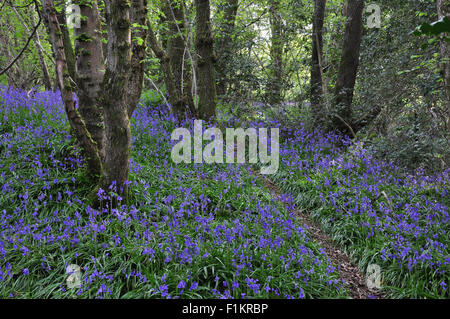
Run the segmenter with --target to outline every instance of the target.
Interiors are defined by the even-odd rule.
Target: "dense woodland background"
[[[24,182],[70,164],[75,188],[90,216],[97,216],[96,210],[120,209],[123,200],[143,206],[158,198],[173,212],[171,192],[184,194],[188,200],[190,192],[175,185],[188,176],[202,179],[210,173],[223,182],[221,171],[207,173],[196,167],[189,173],[167,164],[167,149],[163,144],[172,127],[192,125],[192,119],[202,119],[220,127],[277,126],[282,130],[282,169],[273,179],[283,191],[291,192],[296,199],[280,198],[289,211],[291,203],[319,212],[314,215],[364,270],[374,257],[380,264],[392,260],[386,280],[392,287],[386,293],[398,297],[447,297],[448,249],[448,236],[448,174],[450,155],[450,2],[445,0],[378,0],[371,2],[360,0],[104,0],[3,0],[0,4],[0,56],[1,120],[2,188],[6,195],[2,199],[3,216],[4,236],[14,233],[18,226],[7,220],[11,209],[32,210],[29,198],[60,194],[47,184],[33,195]],[[236,185],[209,193],[206,186],[193,186],[204,211],[241,211],[255,193],[254,184],[247,175],[229,168],[227,184],[237,180]],[[41,145],[26,135],[19,137],[24,127],[37,136],[48,129],[63,147],[56,152],[50,145],[51,170],[42,170],[24,177],[25,167],[15,174],[16,163],[47,153],[45,148],[35,149],[33,145]],[[355,203],[372,217],[372,207],[406,220],[398,223],[401,235],[392,235],[396,244],[389,245],[391,217],[373,225],[360,217],[347,224],[333,223],[332,210],[347,216]],[[3,295],[34,296],[39,294],[23,281],[11,279]],[[340,287],[334,276],[331,282],[300,293],[300,297],[342,296],[323,287]],[[165,274],[158,279],[159,291],[151,296],[167,296],[172,288],[182,291],[195,274],[165,287]],[[238,270],[231,293],[228,288],[208,290],[212,297],[240,296]],[[127,282],[126,287],[114,287],[114,296],[123,296],[141,286]],[[406,274],[420,260],[425,263],[428,249],[434,250],[428,266]],[[335,164],[359,173],[355,178],[333,171]],[[246,285],[259,297],[259,284],[246,277]],[[14,238],[7,237],[13,256],[21,254]],[[159,195],[153,182],[162,181],[162,175],[168,184]],[[0,280],[12,266],[2,258]],[[110,232],[117,247],[124,229]],[[106,208],[103,193],[107,189],[115,191]],[[353,233],[352,226],[364,228],[364,235]],[[168,221],[159,212],[154,224]],[[234,198],[222,201],[230,187]],[[280,294],[275,290],[262,296],[272,298]],[[154,256],[154,251],[145,248],[142,254]],[[206,271],[203,284],[214,277]],[[98,283],[102,295],[110,289]],[[216,207],[207,201],[208,196],[217,200]],[[139,272],[135,269],[125,277],[136,277]],[[200,281],[193,281],[192,292],[198,288]],[[357,198],[347,201],[348,192]],[[368,192],[360,198],[361,188]],[[335,273],[327,268],[326,276]],[[279,288],[286,284],[280,279]],[[187,204],[197,207],[193,200]],[[122,261],[128,257],[119,254]]]
[[[208,118],[217,114],[216,110],[234,114],[244,120],[257,117],[259,109],[268,110],[285,125],[296,126],[300,121],[313,128],[337,129],[377,147],[376,155],[410,169],[424,169],[428,172],[435,172],[449,166],[449,81],[448,44],[443,33],[419,36],[412,33],[424,23],[432,23],[448,15],[448,4],[444,1],[376,1],[381,10],[381,24],[373,28],[375,10],[365,11],[370,3],[359,1],[237,1],[152,1],[148,3],[148,13],[140,17],[130,14],[134,49],[141,46],[139,54],[133,54],[133,62],[142,61],[137,69],[127,68],[144,80],[142,90],[145,97],[171,102],[174,112]],[[29,91],[42,87],[55,90],[58,85],[46,13],[38,3],[39,17],[33,1],[3,1],[0,34],[2,56],[0,64],[4,68],[19,56],[16,62],[0,78],[2,83]],[[106,21],[106,7],[102,0],[93,9],[82,6],[82,14],[87,14],[88,24],[83,21],[80,29],[66,28],[65,12],[69,3],[57,0],[55,4],[64,41],[67,65],[71,79],[78,84],[75,92],[88,96],[87,90],[99,91],[103,75],[99,71],[107,59],[109,30]],[[140,87],[131,82],[127,91],[141,91]],[[70,15],[68,20],[76,22],[76,15]],[[86,118],[88,128],[96,125]],[[90,42],[95,31],[99,37]],[[96,99],[97,92],[86,99]],[[95,137],[102,132],[90,132]]]

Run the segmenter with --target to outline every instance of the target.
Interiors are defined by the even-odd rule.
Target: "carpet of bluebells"
[[[76,143],[70,132],[59,94],[51,92],[37,92],[31,98],[24,92],[0,87],[0,283],[0,297],[7,298],[333,298],[349,297],[343,281],[320,245],[310,239],[306,228],[297,221],[294,210],[299,208],[310,212],[337,243],[342,245],[364,271],[370,263],[381,266],[383,290],[391,297],[449,298],[450,229],[448,185],[450,171],[431,177],[403,172],[392,164],[376,161],[362,144],[343,140],[337,135],[306,131],[301,125],[296,131],[280,127],[283,138],[280,152],[280,170],[271,177],[285,193],[280,200],[274,200],[270,193],[244,165],[218,164],[173,164],[169,155],[174,142],[169,139],[173,129],[179,126],[164,106],[140,105],[132,120],[133,135],[130,180],[131,193],[126,202],[116,195],[114,185],[97,193],[105,208],[101,210],[92,209],[85,200],[91,190]],[[82,277],[81,285],[69,289],[67,267],[71,264],[80,265]],[[251,126],[277,127],[280,123],[259,121]],[[120,200],[119,208],[108,208],[112,200]],[[192,129],[193,121],[185,121],[180,125]],[[231,119],[222,125],[231,127],[235,122]]]
[[[103,210],[92,209],[85,200],[91,190],[80,153],[70,131],[58,92],[37,92],[30,97],[24,92],[0,87],[0,297],[5,298],[342,298],[348,295],[343,281],[321,247],[310,239],[306,230],[295,219],[293,197],[287,194],[278,201],[274,200],[259,180],[242,165],[174,165],[169,155],[173,144],[169,137],[177,124],[164,106],[140,106],[132,120],[133,140],[130,179],[130,194],[126,202],[115,193],[115,185],[98,192]],[[67,284],[68,269],[73,263],[81,268],[81,282],[74,287]],[[109,203],[118,200],[121,205],[113,209]],[[192,120],[181,124],[192,129]]]
[[[364,272],[371,263],[381,267],[381,282],[386,294],[391,297],[402,298],[449,298],[450,268],[450,225],[449,208],[450,204],[449,181],[450,168],[434,176],[425,176],[422,171],[406,172],[395,165],[374,159],[372,150],[361,142],[351,142],[333,134],[324,135],[319,132],[308,132],[301,125],[296,131],[285,130],[286,139],[280,149],[281,167],[277,174],[271,177],[284,191],[293,195],[295,204],[309,212],[331,236],[333,240],[343,246],[347,252]]]

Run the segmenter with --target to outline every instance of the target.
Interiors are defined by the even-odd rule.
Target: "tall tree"
[[[442,61],[441,66],[444,82],[445,90],[449,104],[450,102],[450,43],[449,43],[441,39],[440,48],[441,57]],[[437,0],[436,2],[437,4],[438,18],[442,19],[447,16],[450,20],[450,2],[447,0]]]
[[[158,39],[155,32],[150,24],[148,35],[150,47],[160,62],[165,84],[169,95],[169,103],[173,106],[173,110],[176,115],[182,117],[186,114],[195,115],[196,112],[192,94],[192,75],[193,59],[189,50],[188,38],[184,4],[184,0],[163,0],[161,9],[164,14],[161,20],[168,24],[168,29],[162,32],[162,36]]]
[[[146,57],[147,22],[146,13],[147,15],[147,0],[133,0],[131,3],[130,19],[133,24],[132,37],[132,43],[131,72],[128,85],[128,116],[131,118],[138,103],[141,96],[143,85],[145,66],[144,61]]]
[[[323,28],[326,4],[326,0],[315,0],[315,8],[313,21],[312,42],[311,78],[310,83],[311,88],[310,95],[310,99],[313,118],[314,125],[319,125],[324,117],[323,110],[323,78],[322,73],[323,67],[322,63],[323,45]]]
[[[57,9],[56,13],[59,24],[59,30],[60,28],[64,48],[66,63],[70,77],[71,77],[72,81],[76,82],[76,71],[75,73],[76,63],[75,54],[73,48],[72,43],[67,25],[66,18],[66,5],[64,0],[55,0],[55,4]]]
[[[223,12],[223,17],[219,25],[218,35],[217,37],[215,54],[217,58],[216,66],[217,80],[217,96],[224,96],[226,93],[227,83],[229,78],[227,75],[227,67],[232,56],[233,33],[235,26],[236,18],[239,6],[239,0],[225,0],[224,3],[219,6],[219,10]]]
[[[132,50],[131,33],[131,24],[145,21],[147,10],[146,1],[132,0],[131,9],[129,0],[105,0],[108,31],[108,42],[106,55],[107,59],[106,70],[102,86],[102,95],[100,99],[102,104],[106,135],[106,154],[103,172],[99,186],[105,189],[115,182],[118,194],[126,196],[128,192],[127,185],[129,170],[129,160],[131,144],[131,131],[129,118],[133,113],[129,110],[135,106],[130,104],[130,96],[142,92],[129,92],[129,84],[132,71],[138,69],[131,63],[140,63],[141,61],[131,59]],[[130,20],[130,8],[133,12],[131,15],[135,21]],[[138,70],[143,73],[143,68]]]
[[[352,109],[351,109],[355,84],[359,62],[360,47],[363,29],[363,22],[364,0],[348,0],[347,17],[341,60],[338,72],[335,90],[335,107],[333,121],[333,128],[346,135],[350,135],[353,131],[351,124]]]
[[[211,29],[210,6],[210,0],[195,0],[196,12],[196,39],[195,43],[197,60],[196,62],[198,71],[198,88],[199,100],[198,109],[199,117],[205,120],[216,117],[216,89],[214,69],[214,62],[213,41]]]
[[[191,89],[192,83],[190,58],[189,45],[187,42],[187,31],[184,4],[184,0],[165,0],[164,2],[163,9],[168,23],[167,42],[167,53],[175,82],[175,86],[178,92],[179,101],[174,106],[177,113],[181,115],[188,112],[194,113],[195,108]]]
[[[99,148],[99,144],[94,141],[83,117],[74,106],[73,95],[75,84],[70,79],[65,53],[63,34],[60,28],[53,0],[43,0],[42,3],[49,28],[50,37],[56,60],[58,81],[70,124],[74,130],[87,160],[89,173],[96,176],[100,173],[99,187],[107,190],[110,185],[115,184],[117,193],[122,196],[127,196],[127,184],[129,169],[129,157],[131,141],[130,118],[135,107],[136,95],[140,95],[143,85],[137,82],[143,78],[142,74],[131,74],[134,72],[143,73],[143,69],[136,65],[142,63],[144,48],[140,47],[146,42],[138,41],[138,46],[132,47],[131,24],[139,24],[146,25],[147,6],[145,0],[135,0],[131,2],[126,0],[106,0],[106,17],[108,28],[108,42],[106,55],[107,59],[106,68],[100,87],[98,78],[102,72],[101,32],[98,17],[98,7],[93,3],[82,7],[85,24],[80,27],[85,30],[77,36],[78,59],[83,61],[77,61],[76,77],[80,82],[84,79],[91,88],[87,88],[83,85],[76,90],[78,95],[86,95],[86,103],[98,105],[96,110],[102,110],[106,138],[104,163],[102,163]],[[133,80],[137,87],[131,89],[129,85]],[[90,36],[90,41],[79,41],[84,37]],[[132,51],[136,56],[132,60]],[[93,50],[101,50],[96,52],[88,52]],[[87,113],[86,117],[93,114]],[[97,193],[95,188],[93,194]]]
[[[271,77],[268,82],[268,87],[267,87],[269,103],[273,105],[280,103],[282,99],[283,75],[283,48],[284,44],[282,35],[283,27],[280,11],[280,0],[271,0],[270,11],[271,43],[270,51],[271,61],[271,70],[270,75]]]
[[[76,81],[78,88],[77,93],[79,104],[79,111],[86,124],[88,130],[97,146],[100,158],[103,160],[105,156],[105,134],[103,120],[102,108],[98,100],[101,93],[101,86],[105,70],[103,58],[102,41],[102,32],[99,11],[97,5],[97,1],[91,0],[77,0],[73,2],[80,7],[80,13],[82,17],[80,20],[79,28],[74,28],[75,38],[76,74]]]
[[[63,102],[69,123],[77,139],[81,146],[88,168],[88,173],[96,175],[101,171],[101,162],[95,142],[92,139],[87,129],[84,121],[77,109],[73,98],[74,89],[74,84],[70,77],[68,66],[65,54],[63,35],[58,21],[57,12],[54,5],[53,0],[42,0],[43,12],[49,31],[50,37],[50,41],[52,45],[55,58],[56,74]]]

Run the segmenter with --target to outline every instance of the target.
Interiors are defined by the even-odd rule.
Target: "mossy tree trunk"
[[[131,6],[130,17],[131,23],[135,25],[132,31],[132,49],[131,72],[128,84],[128,116],[131,118],[139,101],[143,87],[145,64],[144,62],[146,55],[147,21],[146,17],[147,9],[147,0],[131,0]]]
[[[228,0],[220,7],[223,11],[223,20],[220,24],[219,33],[219,38],[217,41],[216,54],[217,60],[216,64],[217,82],[217,95],[221,97],[225,96],[229,81],[228,72],[228,68],[232,55],[233,33],[234,31],[236,18],[239,7],[239,0]]]
[[[176,89],[175,77],[172,71],[170,60],[166,52],[161,45],[158,40],[155,33],[150,24],[148,26],[148,33],[149,45],[153,52],[160,62],[162,72],[164,77],[164,81],[169,97],[169,102],[172,106],[176,106],[178,103],[182,103],[182,98],[179,96],[180,92]],[[177,107],[181,110],[183,105]]]
[[[195,0],[196,12],[196,40],[195,42],[197,61],[196,61],[198,73],[198,92],[199,98],[198,111],[200,119],[208,120],[216,117],[216,91],[215,78],[214,63],[213,40],[211,31],[210,8],[210,0]]]
[[[42,3],[44,16],[49,30],[50,40],[52,45],[55,58],[56,68],[56,73],[62,97],[69,123],[77,139],[80,144],[87,163],[88,173],[89,176],[97,176],[101,173],[102,167],[96,144],[93,140],[82,118],[77,110],[73,99],[74,83],[70,78],[69,71],[66,59],[63,35],[57,17],[57,12],[54,6],[53,0],[43,0]]]
[[[189,46],[187,42],[187,28],[185,22],[184,0],[164,0],[163,5],[163,9],[168,23],[167,42],[167,55],[173,75],[174,85],[177,91],[177,99],[173,105],[175,113],[182,116],[186,113],[191,113],[192,116],[195,112],[195,108],[191,89],[192,87],[192,66],[190,62]]]
[[[316,126],[322,124],[322,119],[324,118],[323,97],[324,92],[323,87],[322,66],[323,42],[323,28],[326,4],[326,0],[315,0],[315,8],[313,21],[312,44],[311,78],[310,83],[311,89],[310,94],[310,98],[313,121]]]
[[[101,178],[100,187],[107,190],[112,184],[115,184],[115,191],[120,194],[127,194],[127,188],[125,184],[127,182],[129,170],[129,161],[131,133],[128,112],[128,106],[126,97],[129,79],[129,74],[131,67],[131,32],[130,9],[130,2],[125,0],[105,0],[108,30],[107,59],[106,70],[102,87],[102,94],[101,98],[106,129],[106,154],[103,173]]]
[[[99,13],[96,0],[75,0],[74,4],[79,5],[82,18],[80,22],[80,28],[74,28],[75,36],[76,74],[78,88],[77,93],[79,104],[79,111],[86,124],[86,126],[96,144],[101,159],[104,160],[105,156],[105,134],[102,111],[102,108],[98,100],[101,93],[101,84],[103,80],[105,69],[103,58],[102,41],[102,32]]]
[[[70,76],[73,82],[77,81],[76,80],[76,63],[75,56],[71,41],[69,32],[67,28],[66,15],[66,6],[64,0],[55,0],[55,4],[58,9],[56,14],[61,32],[62,40],[64,45],[64,49],[66,61],[67,68]]]
[[[108,31],[108,37],[106,70],[102,86],[102,94],[101,98],[106,134],[106,154],[100,188],[107,189],[115,183],[116,191],[121,197],[126,197],[128,192],[129,156],[130,158],[131,137],[130,118],[135,107],[136,96],[140,96],[142,88],[142,83],[136,83],[142,81],[144,69],[136,65],[143,58],[142,54],[145,50],[145,42],[137,42],[134,48],[136,57],[132,59],[131,17],[139,24],[146,25],[147,10],[145,1],[133,0],[132,4],[126,0],[105,0]],[[130,91],[130,81],[135,81],[137,86]],[[131,76],[132,71],[140,73]]]
[[[441,64],[441,71],[443,76],[446,95],[450,104],[450,43],[446,42],[445,40],[441,40],[440,47],[441,57],[442,61]],[[447,16],[450,20],[450,2],[447,0],[437,0],[437,4],[438,18],[442,19]],[[448,33],[447,36],[450,36]]]
[[[339,67],[335,89],[335,98],[333,116],[333,128],[346,135],[350,135],[352,132],[351,123],[353,94],[356,80],[359,63],[360,47],[363,29],[363,22],[364,0],[348,0],[347,18],[343,46],[340,65]]]
[[[270,11],[271,44],[270,50],[271,62],[271,68],[269,73],[271,77],[268,81],[267,91],[268,95],[268,102],[272,105],[279,104],[282,100],[283,74],[283,48],[284,44],[283,37],[283,29],[282,20],[280,12],[280,0],[273,0],[271,3],[269,11]]]
[[[146,26],[147,9],[145,0],[133,0],[132,4],[126,0],[105,0],[108,30],[107,61],[104,75],[103,70],[104,65],[103,60],[100,23],[98,9],[95,2],[88,4],[84,1],[79,3],[83,17],[81,27],[77,32],[77,70],[74,74],[78,83],[78,96],[85,100],[79,104],[91,108],[86,111],[85,118],[91,117],[94,111],[102,110],[103,122],[105,126],[104,161],[103,166],[99,153],[99,144],[94,141],[80,113],[76,110],[73,95],[75,84],[70,78],[68,65],[65,54],[68,49],[64,40],[64,34],[61,30],[53,0],[43,0],[43,5],[56,62],[56,67],[59,85],[70,124],[82,149],[88,165],[88,175],[93,176],[101,176],[98,186],[108,191],[111,185],[115,185],[114,191],[123,197],[127,196],[131,134],[129,119],[132,115],[141,92],[144,69],[141,62],[145,57],[145,42],[137,41],[136,46],[132,47],[131,26],[130,15],[134,22]],[[132,60],[132,50],[135,56]]]

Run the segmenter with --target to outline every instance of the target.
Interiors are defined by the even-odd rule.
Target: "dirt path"
[[[365,278],[356,265],[352,263],[350,259],[344,251],[330,239],[328,235],[324,233],[319,224],[311,219],[309,214],[297,209],[295,212],[301,222],[307,226],[307,230],[311,237],[313,239],[321,244],[332,263],[336,266],[341,278],[345,280],[345,286],[348,290],[352,298],[357,299],[367,299],[372,298],[381,299],[385,298],[384,294],[376,290],[368,289]],[[265,185],[278,200],[281,196],[281,193],[278,187],[268,178],[259,174],[252,170],[253,174],[262,180]]]

